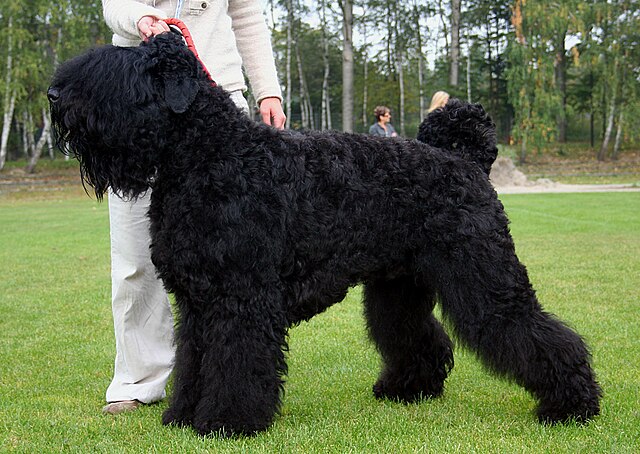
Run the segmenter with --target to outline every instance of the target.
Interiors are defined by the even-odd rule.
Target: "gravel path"
[[[598,184],[582,185],[564,184],[552,182],[548,183],[538,184],[534,183],[525,185],[496,185],[495,187],[497,194],[515,194],[538,193],[564,193],[587,192],[640,192],[640,186],[629,184]]]

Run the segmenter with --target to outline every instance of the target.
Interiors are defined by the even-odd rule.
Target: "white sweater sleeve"
[[[167,17],[165,13],[160,10],[134,0],[102,0],[104,18],[108,27],[117,35],[131,41],[131,45],[135,45],[140,42],[137,26],[138,21],[144,16],[153,16],[163,20]]]
[[[236,44],[241,57],[255,97],[258,103],[266,97],[279,97],[282,101],[282,94],[277,75],[269,31],[260,4],[259,0],[229,0],[228,13],[232,20],[232,25],[236,39]]]

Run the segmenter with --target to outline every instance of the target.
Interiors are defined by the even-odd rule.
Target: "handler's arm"
[[[166,18],[166,14],[162,11],[145,4],[130,0],[102,0],[104,18],[107,25],[115,34],[120,36],[129,40],[139,40],[144,37],[144,39],[164,31],[168,31],[168,26],[162,21]],[[141,21],[145,16],[149,16],[150,21],[147,19]]]
[[[229,2],[228,12],[231,19],[238,49],[243,61],[243,65],[246,71],[254,94],[258,103],[263,121],[278,128],[282,128],[286,119],[282,107],[282,94],[277,75],[269,31],[259,1],[255,0],[235,0]]]

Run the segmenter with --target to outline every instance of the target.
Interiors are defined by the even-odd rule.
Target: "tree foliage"
[[[6,63],[2,67],[3,92],[5,96],[0,101],[3,111],[3,130],[13,132],[6,135],[7,142],[12,137],[10,144],[13,152],[9,157],[25,156],[31,161],[30,170],[34,167],[42,147],[38,150],[37,145],[52,141],[42,135],[48,134],[46,126],[48,111],[46,91],[51,76],[58,63],[93,45],[104,44],[110,35],[101,18],[101,2],[94,0],[63,1],[37,0],[15,2],[0,0],[0,27],[4,32],[0,36],[0,60]],[[8,100],[15,99],[15,110],[8,116]],[[0,160],[0,169],[4,163],[4,155]]]

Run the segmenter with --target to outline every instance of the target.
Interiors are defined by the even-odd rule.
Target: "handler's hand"
[[[143,41],[147,41],[150,37],[166,32],[170,31],[169,27],[164,21],[153,16],[144,16],[138,21],[137,25],[138,31],[140,36]]]
[[[275,97],[268,97],[261,100],[259,108],[262,120],[265,124],[274,126],[278,129],[284,129],[286,119],[286,115],[284,113],[280,99]]]

